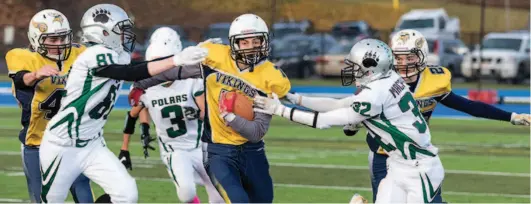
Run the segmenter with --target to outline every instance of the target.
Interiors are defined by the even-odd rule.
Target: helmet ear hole
[[[109,36],[109,33],[105,30],[103,30],[103,35],[105,36]]]

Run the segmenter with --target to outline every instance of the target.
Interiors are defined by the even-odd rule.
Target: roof
[[[428,18],[432,18],[440,16],[447,16],[447,15],[446,11],[442,8],[438,8],[440,9],[418,9],[412,10],[401,17],[403,19],[411,19]]]
[[[490,33],[485,36],[485,38],[506,38],[523,39],[529,39],[530,37],[530,33],[528,32],[513,32],[503,33],[499,33],[493,32],[495,33]]]

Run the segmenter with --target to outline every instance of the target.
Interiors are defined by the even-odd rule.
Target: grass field
[[[433,143],[441,149],[440,155],[446,170],[446,177],[443,187],[443,198],[450,202],[491,202],[504,203],[513,202],[530,203],[530,182],[529,129],[525,127],[515,127],[507,123],[483,120],[462,120],[433,118],[431,124]],[[342,129],[316,130],[301,126],[296,126],[282,119],[275,119],[266,138],[267,154],[271,164],[271,171],[275,184],[275,202],[327,202],[346,203],[354,193],[358,193],[371,198],[367,156],[368,149],[365,143],[365,137],[361,135],[350,137],[342,136]],[[17,201],[26,201],[28,197],[22,169],[20,153],[20,144],[16,136],[20,128],[18,110],[14,108],[0,108],[0,183],[0,202]],[[133,169],[131,173],[137,180],[140,195],[139,202],[178,202],[174,187],[156,151],[149,159],[142,158],[139,136],[135,136],[131,146],[133,158]],[[121,130],[123,123],[124,110],[113,110],[105,129],[105,138],[109,147],[117,154],[121,145]],[[200,187],[199,194],[203,202],[207,201],[204,189]],[[94,184],[96,195],[100,195],[103,191]]]

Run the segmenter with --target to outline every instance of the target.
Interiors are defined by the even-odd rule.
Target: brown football
[[[251,99],[244,95],[238,92],[232,91],[231,92],[227,92],[226,95],[227,99],[230,99],[231,97],[235,97],[234,102],[233,112],[237,115],[250,121],[254,120],[253,102]]]

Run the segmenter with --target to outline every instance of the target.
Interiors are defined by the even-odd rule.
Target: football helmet
[[[123,9],[115,5],[109,4],[98,4],[87,10],[83,16],[81,22],[81,28],[83,32],[82,38],[82,42],[89,43],[102,44],[111,49],[119,53],[125,51],[131,53],[134,49],[136,37],[132,30],[134,23]]]
[[[35,51],[45,57],[53,60],[62,61],[68,59],[71,52],[72,40],[73,35],[67,19],[61,12],[51,9],[47,9],[39,12],[33,16],[29,24],[28,33],[27,33],[30,43],[30,47]],[[48,44],[45,42],[47,37],[59,37],[61,43]],[[49,51],[57,48],[57,53],[55,53]]]
[[[342,82],[343,86],[348,86],[355,82],[363,85],[378,79],[388,76],[392,73],[394,57],[391,50],[388,45],[381,41],[374,39],[365,39],[358,42],[352,47],[350,52],[345,59],[346,67],[342,69],[341,74]]]

